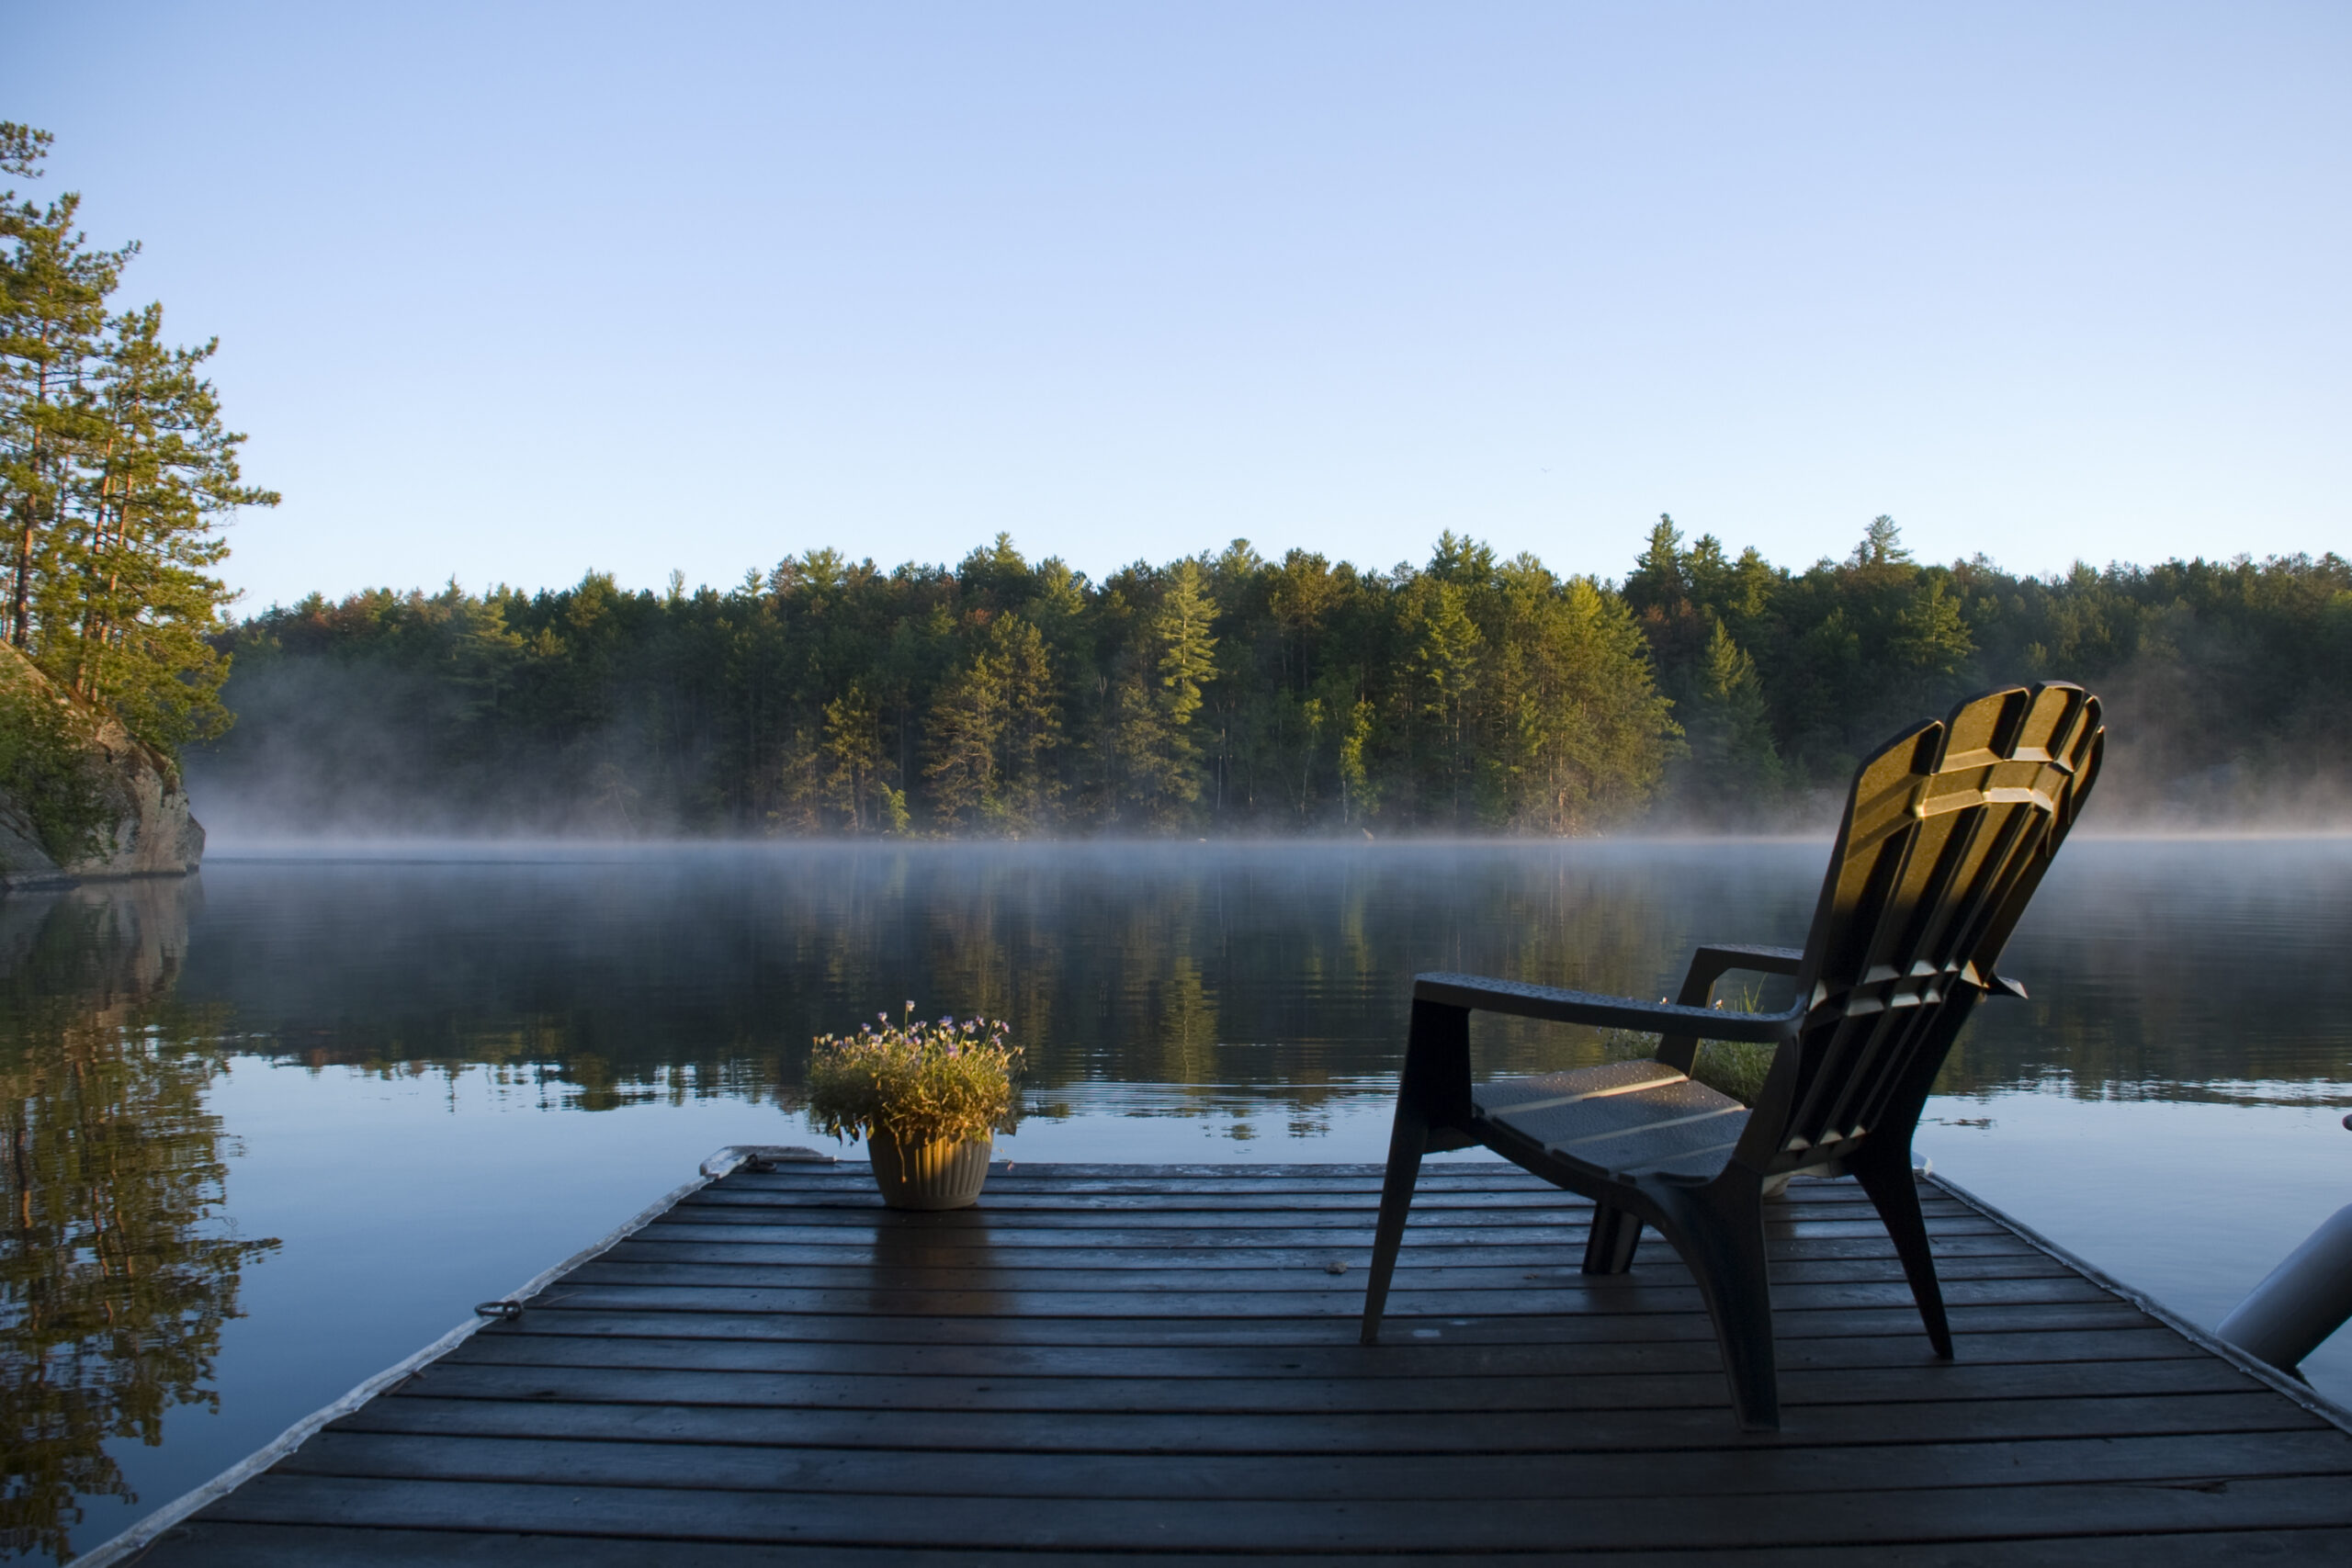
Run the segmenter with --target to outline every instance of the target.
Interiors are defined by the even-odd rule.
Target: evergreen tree
[[[996,813],[1001,799],[998,754],[1006,727],[1007,692],[1002,664],[983,649],[964,670],[944,683],[930,710],[928,727],[933,757],[923,772],[931,784],[931,805],[937,822],[949,829]]]
[[[952,829],[972,821],[1017,836],[1048,830],[1056,824],[1060,786],[1053,770],[1062,734],[1050,661],[1038,629],[1015,615],[992,620],[968,666],[943,683],[927,720],[933,757],[924,773],[932,784],[932,807],[941,825]]]
[[[1953,682],[1975,649],[1959,601],[1947,591],[1947,584],[1942,579],[1931,578],[1922,581],[1896,617],[1888,652],[1897,664],[1916,676],[1928,694]]]
[[[139,737],[173,753],[188,739],[218,732],[229,720],[216,695],[227,667],[209,641],[230,593],[212,571],[227,553],[218,525],[238,507],[275,504],[276,494],[242,482],[236,451],[244,437],[225,429],[215,390],[200,371],[216,345],[180,349],[165,344],[158,304],[108,318],[105,306],[135,247],[94,251],[74,225],[80,199],[71,192],[45,208],[16,201],[12,190],[0,202],[0,510],[10,543],[5,637],[85,704],[116,714]],[[0,168],[36,178],[51,139],[18,124],[0,124]]]
[[[1692,784],[1687,798],[1703,818],[1721,824],[1770,818],[1780,806],[1785,786],[1784,771],[1775,745],[1762,685],[1753,659],[1737,645],[1725,624],[1718,618],[1707,646],[1702,687],[1685,716]]]
[[[162,307],[151,305],[114,321],[91,402],[92,437],[63,552],[71,570],[55,571],[42,589],[43,660],[81,696],[116,711],[134,731],[171,750],[194,736],[214,732],[228,720],[216,696],[226,668],[208,640],[229,592],[210,571],[228,554],[217,522],[240,507],[275,504],[276,493],[242,484],[236,449],[244,438],[224,429],[214,389],[198,372],[218,344],[179,350],[162,342]]]
[[[830,766],[824,786],[828,804],[841,814],[842,823],[852,834],[904,832],[910,820],[903,792],[889,784],[892,769],[882,746],[876,704],[861,683],[852,682],[847,692],[825,705],[822,752]]]
[[[1668,513],[1661,513],[1623,586],[1624,596],[1637,615],[1656,614],[1671,617],[1688,601],[1688,588],[1683,570],[1682,535]]]
[[[1871,568],[1906,565],[1913,559],[1908,551],[1901,546],[1899,529],[1894,518],[1884,513],[1873,518],[1849,561],[1849,565],[1859,568]]]
[[[1049,651],[1037,626],[1017,617],[1006,617],[991,626],[991,639],[1002,671],[1004,715],[999,743],[997,820],[1014,836],[1050,831],[1059,825],[1062,787],[1057,769],[1063,736],[1057,682]]]
[[[45,207],[16,202],[16,191],[0,194],[0,485],[12,547],[5,635],[19,649],[35,652],[36,595],[41,583],[62,570],[68,508],[78,459],[95,434],[88,381],[101,354],[107,303],[135,245],[113,252],[93,250],[75,226],[81,197],[70,191]],[[0,169],[18,177],[38,178],[52,138],[47,132],[0,121]]]
[[[1493,745],[1490,767],[1500,789],[1493,814],[1502,825],[1523,830],[1564,835],[1589,832],[1621,822],[1648,798],[1673,749],[1669,704],[1653,682],[1647,646],[1625,603],[1586,578],[1560,583],[1532,558],[1521,557],[1502,573],[1507,621],[1496,681],[1498,704],[1508,721]]]
[[[1204,688],[1216,678],[1212,606],[1198,561],[1188,558],[1178,561],[1168,575],[1158,608],[1150,618],[1146,649],[1152,669],[1148,683],[1138,669],[1121,688],[1118,720],[1125,793],[1153,828],[1169,829],[1182,821],[1202,795],[1201,748],[1193,725],[1204,701]]]
[[[1460,581],[1444,580],[1433,570],[1414,583],[1408,613],[1410,647],[1408,692],[1409,710],[1425,742],[1424,755],[1432,801],[1442,798],[1450,826],[1466,826],[1474,802],[1471,794],[1476,777],[1477,732],[1487,638],[1469,613],[1469,592]]]
[[[1373,735],[1374,711],[1370,700],[1358,700],[1351,711],[1338,744],[1340,823],[1349,826],[1377,813],[1381,794],[1370,776],[1366,752]]]

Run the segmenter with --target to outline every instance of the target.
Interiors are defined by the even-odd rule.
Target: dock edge
[[[1920,1170],[1919,1178],[2123,1300],[2199,1347],[2287,1397],[2310,1413],[2348,1433],[2352,1433],[2352,1412],[2326,1398],[2306,1383],[2262,1361],[2175,1311],[2149,1294],[2125,1283],[1941,1175]]]
[[[493,1319],[477,1313],[418,1351],[367,1379],[334,1401],[296,1422],[272,1441],[202,1484],[145,1516],[117,1535],[73,1559],[76,1568],[112,1568],[145,1548],[195,1512],[223,1496],[296,1450],[324,1426],[352,1412],[459,1345]],[[577,1267],[634,1234],[695,1192],[754,1160],[831,1163],[831,1157],[797,1145],[729,1145],[702,1161],[695,1178],[662,1197],[615,1229],[536,1275],[502,1300],[525,1302]]]

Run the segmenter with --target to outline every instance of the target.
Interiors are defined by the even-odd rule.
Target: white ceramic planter
[[[974,1205],[981,1190],[992,1152],[992,1139],[975,1142],[936,1141],[910,1147],[902,1145],[887,1130],[876,1128],[867,1138],[870,1164],[886,1206],[897,1209],[929,1211],[955,1210]]]

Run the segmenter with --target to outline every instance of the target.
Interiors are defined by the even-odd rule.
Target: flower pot
[[[992,1151],[992,1140],[962,1142],[942,1139],[916,1145],[902,1145],[888,1130],[876,1126],[867,1137],[869,1162],[885,1203],[889,1208],[925,1211],[955,1210],[973,1205],[980,1193]]]

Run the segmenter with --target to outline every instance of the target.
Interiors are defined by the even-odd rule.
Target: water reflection
[[[1402,1042],[1408,976],[1427,968],[1466,969],[1657,997],[1675,987],[1681,959],[1697,940],[1796,942],[1809,917],[1824,852],[1818,844],[1714,844],[1250,848],[1058,846],[669,850],[445,865],[411,861],[218,864],[184,990],[229,1008],[254,1048],[283,1058],[392,1073],[489,1064],[551,1106],[601,1111],[655,1097],[791,1095],[812,1036],[911,998],[922,1010],[1010,1017],[1029,1048],[1033,1089],[1045,1102],[1171,1115],[1246,1099],[1273,1128],[1311,1123],[1331,1096],[1385,1091]],[[2092,1096],[2264,1098],[2287,1082],[2332,1095],[2352,1074],[2352,978],[2334,958],[2352,937],[2352,842],[2136,843],[2088,840],[2070,846],[2015,942],[2009,964],[2034,999],[1984,1009],[1947,1070],[1946,1093],[2037,1086]],[[1479,1043],[1495,1070],[1559,1064],[1559,1033],[1497,1021]]]
[[[877,1316],[990,1316],[1018,1312],[1014,1295],[1035,1277],[1000,1268],[994,1259],[993,1229],[1019,1218],[975,1209],[939,1214],[885,1213],[874,1215],[870,1233],[872,1268],[849,1276],[864,1279],[863,1309]]]
[[[221,1224],[225,1144],[220,1120],[204,1110],[204,1091],[220,1066],[224,1008],[184,1005],[171,996],[198,897],[195,884],[174,880],[0,901],[0,1111],[6,1117],[7,1235],[0,1249],[0,1409],[6,1409],[6,1477],[0,1503],[0,1551],[62,1555],[84,1497],[135,1498],[105,1445],[110,1438],[161,1443],[166,1410],[177,1404],[216,1405],[211,1370],[223,1322],[236,1314],[241,1265],[277,1243],[239,1239]]]
[[[2352,840],[2318,840],[2092,841],[2069,846],[2013,941],[2014,968],[2033,994],[2028,1005],[1982,1009],[1946,1067],[1939,1091],[1973,1094],[2013,1089],[2054,1089],[2082,1098],[2352,1105],[2352,969],[2341,957],[2352,945]]]
[[[691,851],[467,866],[391,863],[216,865],[187,991],[228,1003],[255,1048],[287,1059],[388,1072],[489,1063],[583,1110],[680,1091],[750,1095],[797,1084],[810,1037],[910,998],[925,1011],[983,1012],[1016,1021],[1041,1093],[1088,1084],[1153,1085],[1173,1107],[1242,1084],[1306,1113],[1327,1091],[1357,1089],[1391,1071],[1404,1016],[1404,978],[1419,967],[1481,967],[1654,993],[1668,983],[1662,955],[1688,943],[1692,916],[1711,913],[1710,934],[1753,940],[1785,933],[1809,908],[1819,851],[1799,849],[1796,879],[1679,851],[1696,876],[1661,880],[1654,849],[1569,856],[1516,849],[1121,851],[1028,846],[1005,849]],[[1512,1058],[1535,1036],[1505,1031],[1496,1047]]]

